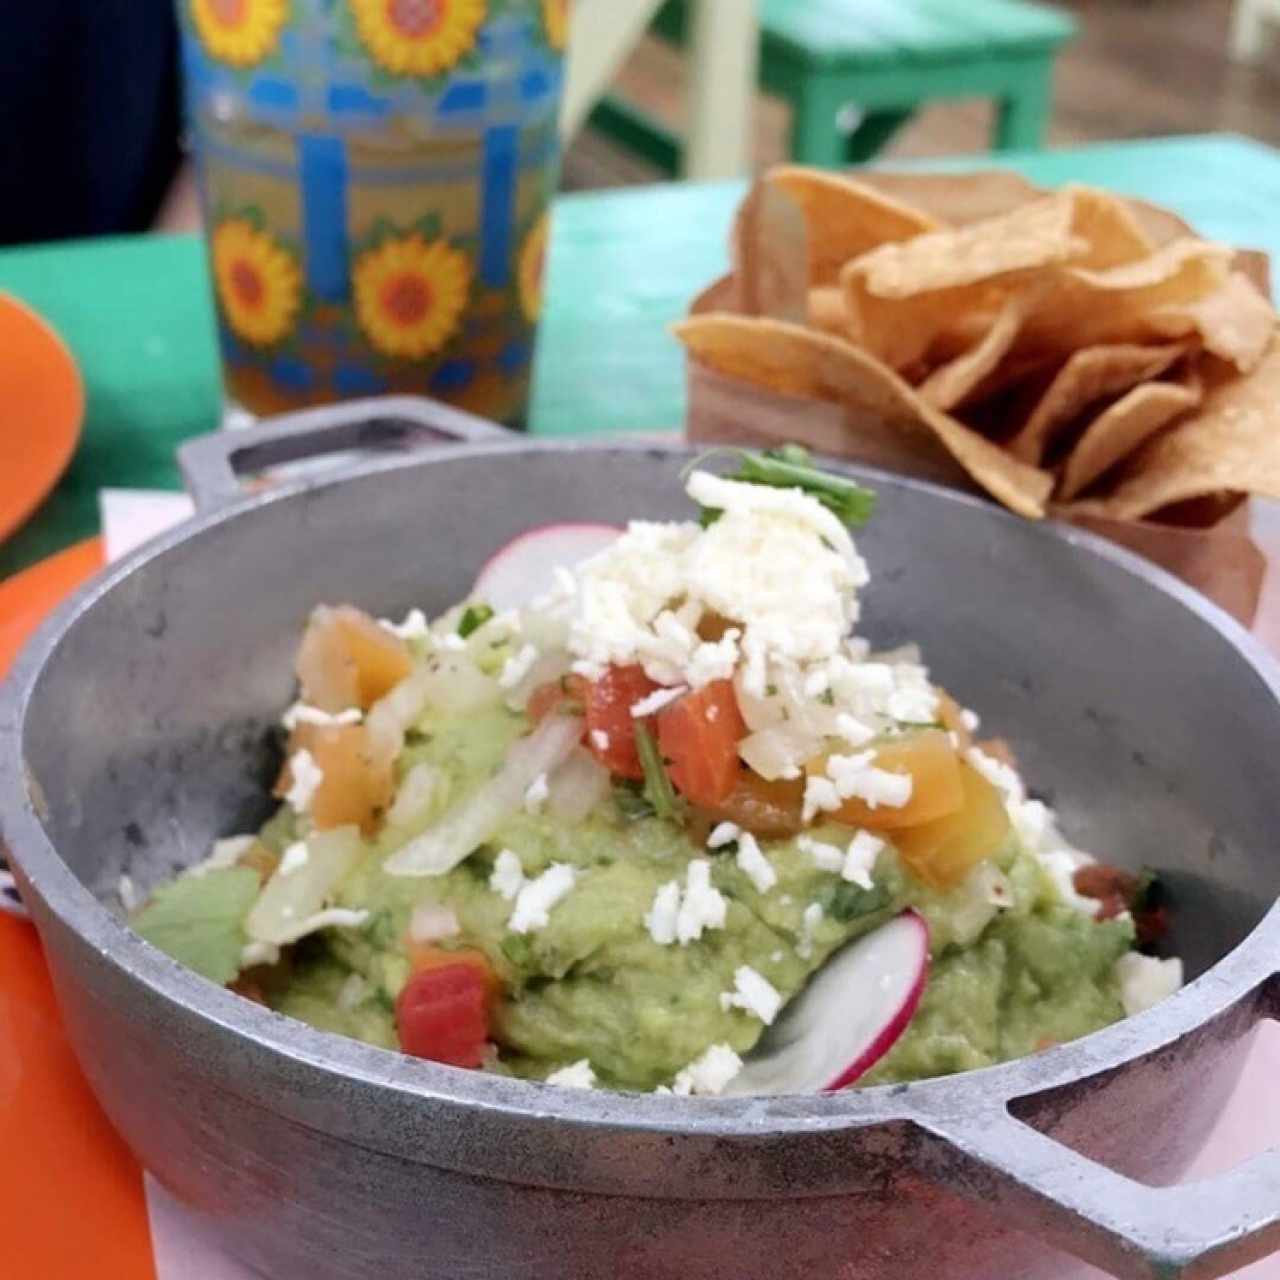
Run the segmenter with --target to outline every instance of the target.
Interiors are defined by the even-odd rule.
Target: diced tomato
[[[960,778],[961,761],[946,734],[937,730],[927,730],[890,741],[875,749],[874,767],[888,772],[911,775],[913,785],[910,797],[904,806],[878,805],[874,808],[858,798],[849,798],[831,815],[836,821],[870,829],[889,830],[911,827],[943,817],[959,810],[965,797]],[[826,761],[818,761],[819,771],[824,771]]]
[[[574,674],[569,674],[557,680],[549,681],[534,689],[529,699],[526,711],[531,720],[537,723],[553,711],[561,708],[578,712],[586,703],[587,682],[584,677]]]
[[[1100,901],[1097,920],[1109,920],[1127,911],[1133,916],[1137,943],[1141,946],[1153,945],[1165,936],[1171,924],[1169,910],[1162,905],[1151,903],[1140,879],[1130,873],[1104,863],[1092,863],[1080,867],[1074,872],[1073,881],[1077,893]]]
[[[892,839],[902,860],[917,879],[934,888],[947,889],[959,883],[978,863],[999,851],[1009,838],[1010,824],[1003,801],[993,785],[966,762],[962,761],[958,765],[963,801],[957,809],[933,820],[892,832]]]
[[[748,732],[739,710],[731,680],[718,680],[685,695],[657,713],[658,742],[662,754],[670,765],[670,777],[675,786],[690,802],[706,807],[713,807],[723,802],[732,792],[741,770],[736,745]]]
[[[802,779],[768,781],[746,768],[737,774],[732,790],[721,802],[705,811],[712,822],[729,821],[754,835],[773,838],[794,835],[802,829],[804,783]]]
[[[412,970],[414,974],[458,964],[470,965],[480,973],[484,980],[486,990],[491,1002],[501,993],[501,979],[484,953],[476,948],[464,948],[450,949],[427,943],[416,943],[410,940],[407,947]]]
[[[635,722],[630,708],[660,688],[647,676],[640,665],[612,666],[597,680],[588,685],[585,692],[587,743],[597,760],[616,776],[638,780],[644,777],[635,741]]]
[[[413,1056],[458,1067],[475,1068],[482,1064],[489,1039],[489,995],[485,978],[477,966],[464,961],[421,970],[411,977],[396,1002],[396,1023],[402,1051]]]

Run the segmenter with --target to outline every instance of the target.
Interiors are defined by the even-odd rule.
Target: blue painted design
[[[299,104],[297,88],[291,83],[271,77],[260,77],[252,83],[248,96],[250,105],[269,110],[287,111],[296,110]]]
[[[553,92],[555,88],[544,69],[536,69],[527,73],[521,78],[519,87],[521,99],[526,102],[532,102],[544,97]]]
[[[532,356],[532,343],[522,340],[513,340],[504,346],[496,358],[497,367],[506,375],[512,375],[529,364]]]
[[[518,172],[518,130],[512,126],[501,126],[487,131],[484,140],[483,176],[483,201],[481,213],[481,254],[479,274],[484,283],[493,287],[501,287],[509,281],[511,264],[515,191]]]
[[[328,110],[336,115],[353,115],[368,119],[381,119],[390,114],[391,105],[386,99],[377,97],[369,92],[364,86],[352,83],[339,83],[330,86],[327,99]]]
[[[302,194],[307,280],[312,294],[326,301],[339,302],[348,297],[348,244],[346,210],[347,188],[347,165],[345,145],[339,138],[303,135],[298,140]]]
[[[272,361],[270,367],[270,375],[280,386],[288,390],[303,392],[312,390],[315,385],[315,372],[305,362],[281,355]]]
[[[349,365],[340,365],[333,372],[333,384],[337,391],[344,396],[352,396],[376,394],[386,391],[389,385],[386,379],[361,366]]]
[[[430,378],[429,385],[431,391],[443,394],[460,391],[470,384],[476,373],[475,361],[455,359],[445,361],[439,365]]]
[[[479,80],[459,80],[448,87],[439,99],[436,110],[442,118],[485,109],[489,99],[489,86]]]

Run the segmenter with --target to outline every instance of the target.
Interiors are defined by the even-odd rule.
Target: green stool
[[[1075,20],[1057,9],[1020,0],[758,0],[761,35],[760,78],[763,88],[785,99],[792,106],[791,155],[795,161],[832,167],[871,159],[920,106],[936,100],[978,97],[996,100],[998,110],[992,143],[995,150],[1034,149],[1041,146],[1049,114],[1053,60],[1064,43],[1076,34]],[[680,141],[673,133],[626,103],[607,97],[591,112],[590,123],[673,174],[679,166]],[[677,43],[683,41],[687,5],[681,0],[668,0],[654,21],[655,32]],[[860,112],[850,132],[846,112]]]

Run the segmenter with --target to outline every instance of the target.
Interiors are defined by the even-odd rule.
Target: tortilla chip
[[[1120,199],[1106,192],[1073,183],[1064,189],[1072,198],[1074,205],[1072,232],[1087,242],[1089,251],[1077,262],[1080,266],[1097,270],[1108,269],[1149,256],[1157,247],[1155,241],[1143,229],[1133,211]]]
[[[1005,170],[988,170],[959,174],[871,170],[859,174],[860,181],[886,195],[922,211],[944,225],[963,226],[1001,215],[1043,196],[1047,193],[1018,174]]]
[[[941,410],[950,410],[962,404],[968,395],[990,375],[1013,344],[1021,327],[1027,304],[1027,294],[1019,292],[1010,294],[980,340],[969,349],[933,371],[917,389],[923,399]]]
[[[1116,485],[1107,497],[1073,504],[1070,510],[1122,519],[1139,519],[1174,503],[1217,493],[1250,493],[1280,499],[1280,433],[1277,429],[1276,407],[1280,400],[1280,346],[1274,343],[1251,375],[1215,385],[1206,394],[1200,410],[1147,443],[1124,463]]]
[[[1223,285],[1200,299],[1170,304],[1151,312],[1146,319],[1154,331],[1173,335],[1191,328],[1200,335],[1207,350],[1234,365],[1242,373],[1247,373],[1257,366],[1267,350],[1276,327],[1276,312],[1270,303],[1255,287],[1242,271],[1233,271]]]
[[[766,183],[757,183],[740,206],[731,234],[731,253],[738,293],[737,309],[747,314],[771,316],[802,323],[807,313],[809,234],[802,209],[782,190]]]
[[[848,319],[842,290],[835,286],[820,286],[808,290],[808,324],[822,331],[841,336],[848,336]]]
[[[1068,194],[1057,194],[1036,200],[1009,213],[961,228],[923,234],[905,242],[883,245],[844,265],[840,281],[848,291],[889,299],[910,298],[1004,278],[1078,257],[1088,247],[1072,233],[1074,201]]]
[[[1151,313],[1161,308],[1185,307],[1210,295],[1227,280],[1231,249],[1207,242],[1186,239],[1175,241],[1141,260],[1101,271],[1069,266],[1057,268],[1052,288],[1048,288],[1021,333],[1017,347],[1067,352],[1105,343],[1132,343],[1186,336],[1195,330],[1195,319],[1189,315],[1177,323],[1167,319],[1159,330],[1148,321]]]
[[[1073,421],[1094,401],[1124,392],[1138,384],[1159,376],[1186,352],[1182,343],[1167,346],[1107,345],[1084,348],[1073,353],[1055,376],[1024,424],[1007,444],[1013,455],[1028,463],[1040,464],[1057,430]]]
[[[1177,417],[1195,407],[1200,401],[1200,389],[1171,382],[1151,382],[1136,386],[1112,404],[1090,423],[1068,456],[1057,495],[1061,501],[1069,502],[1115,465],[1128,456]]]
[[[938,440],[977,484],[1019,514],[1039,519],[1053,482],[1050,474],[1019,462],[955,419],[931,406],[888,368],[849,342],[803,327],[761,318],[712,313],[680,321],[673,329],[694,359],[722,374],[741,378],[775,391],[859,406],[906,434]]]
[[[761,186],[781,191],[802,210],[808,231],[809,283],[813,285],[834,284],[845,262],[883,244],[904,240],[939,228],[941,224],[927,214],[878,191],[863,182],[837,173],[785,164],[769,170]]]

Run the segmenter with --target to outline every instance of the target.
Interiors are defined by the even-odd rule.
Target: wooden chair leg
[[[889,142],[902,126],[915,115],[915,108],[900,108],[873,112],[864,117],[857,127],[845,140],[845,155],[849,163],[864,163],[873,159]]]
[[[838,114],[844,101],[839,84],[811,76],[790,95],[792,114],[790,141],[791,159],[801,163],[836,168],[846,164],[845,137],[839,126]]]
[[[993,141],[994,149],[998,151],[1038,149],[1042,146],[1050,114],[1051,96],[1051,65],[1047,64],[1037,68],[1037,73],[1027,75],[1023,83],[999,101]]]

